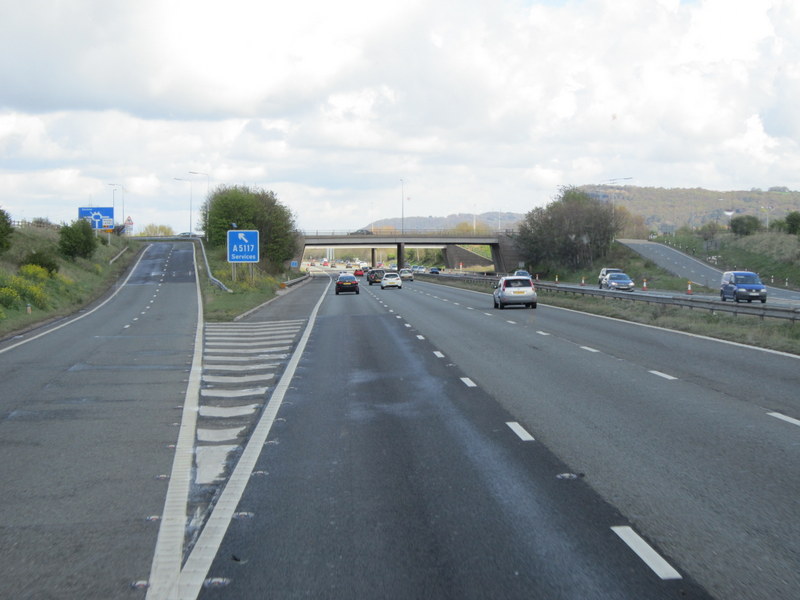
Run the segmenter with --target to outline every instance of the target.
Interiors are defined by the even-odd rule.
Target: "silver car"
[[[620,272],[611,272],[605,278],[603,284],[608,290],[620,290],[633,291],[634,287],[634,283],[627,274]]]
[[[537,308],[537,295],[531,277],[513,276],[502,277],[495,286],[493,293],[494,308],[498,308],[502,309],[509,305],[521,305],[529,307],[533,309]]]

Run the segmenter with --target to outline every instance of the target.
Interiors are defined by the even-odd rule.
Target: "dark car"
[[[634,283],[630,277],[626,274],[621,272],[612,272],[607,274],[600,287],[605,287],[610,290],[619,290],[634,291]]]
[[[756,273],[747,271],[731,271],[723,273],[722,279],[720,287],[720,297],[723,302],[729,297],[736,302],[744,300],[751,302],[756,299],[765,304],[767,297],[767,292],[766,288]]]
[[[429,274],[440,274],[440,269],[436,267],[432,267],[429,272]]]
[[[370,286],[375,283],[381,284],[380,283],[386,271],[383,269],[373,269],[368,272],[367,276],[367,280]]]
[[[355,276],[348,274],[340,274],[335,283],[335,290],[336,296],[342,292],[352,292],[359,295],[359,283]]]

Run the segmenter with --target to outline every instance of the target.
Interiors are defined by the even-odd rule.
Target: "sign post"
[[[232,277],[235,281],[235,267],[237,263],[250,263],[252,269],[252,263],[258,263],[260,259],[260,241],[259,230],[227,230],[227,260],[232,266]]]

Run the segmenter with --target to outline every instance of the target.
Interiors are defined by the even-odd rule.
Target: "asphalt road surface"
[[[197,299],[192,242],[172,244],[155,244],[148,249],[114,297],[98,308],[0,344],[0,444],[3,459],[0,463],[0,598],[37,600],[51,598],[109,599],[142,596],[131,588],[134,581],[148,580],[159,524],[150,518],[162,513],[190,364],[197,320]]]
[[[547,307],[494,310],[489,295],[416,281],[394,291],[363,284],[360,295],[335,295],[327,275],[318,276],[230,325],[203,324],[197,317],[192,245],[154,244],[110,302],[49,334],[0,345],[0,442],[4,450],[0,512],[0,598],[164,598],[795,598],[799,589],[800,413],[798,357]]]

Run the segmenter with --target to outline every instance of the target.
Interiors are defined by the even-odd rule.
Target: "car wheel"
[[[725,303],[726,299],[724,292],[720,292],[720,298],[723,303],[724,301]]]
[[[537,308],[537,304],[538,303],[534,302],[530,304],[530,308],[532,309],[536,309]]]
[[[354,292],[358,295],[360,293],[359,290],[357,290]]]
[[[338,290],[334,293],[337,295],[339,295],[340,292]]]
[[[740,301],[740,299],[734,293],[733,299],[735,303],[739,303]]]
[[[503,309],[505,308],[504,303],[503,305],[502,301],[498,301],[498,308],[502,310]]]
[[[498,308],[498,304],[496,299],[494,297],[493,299],[493,305],[494,309],[496,309]]]
[[[766,303],[766,298],[760,300],[762,304]]]

